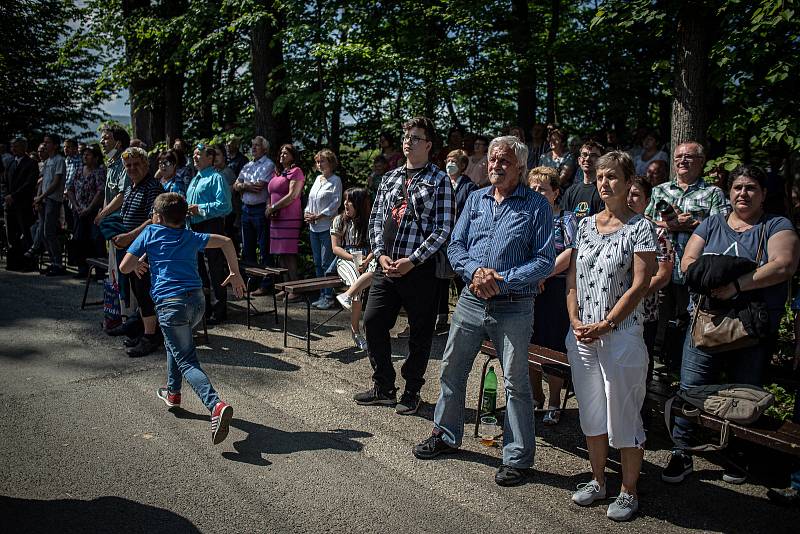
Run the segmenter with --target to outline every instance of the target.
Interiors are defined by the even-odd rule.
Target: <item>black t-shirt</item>
[[[559,204],[562,209],[572,211],[578,220],[596,214],[604,208],[604,204],[601,199],[595,183],[588,184],[581,182],[572,185],[565,191],[560,200]]]

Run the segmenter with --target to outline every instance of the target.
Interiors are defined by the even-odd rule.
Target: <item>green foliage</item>
[[[101,96],[95,91],[94,76],[96,58],[69,24],[72,19],[72,2],[61,0],[6,0],[0,4],[0,33],[3,37],[0,58],[0,140],[21,134],[32,139],[40,138],[43,133],[52,132],[64,135],[71,133],[70,124],[86,129],[89,122],[100,117],[94,110]]]
[[[792,418],[794,412],[794,408],[796,400],[794,394],[788,392],[782,387],[776,384],[772,384],[764,387],[775,396],[775,401],[773,405],[766,410],[765,414],[780,420],[788,420]]]
[[[342,173],[353,176],[368,173],[369,161],[356,155],[376,148],[379,130],[398,131],[403,120],[418,113],[432,117],[442,133],[454,123],[491,136],[523,116],[545,120],[547,87],[553,88],[555,119],[572,134],[589,135],[611,127],[629,131],[640,126],[657,128],[666,138],[669,128],[678,14],[692,2],[637,0],[605,0],[599,3],[478,0],[370,0],[289,2],[285,0],[58,0],[38,2],[14,0],[3,5],[5,28],[30,27],[36,31],[24,32],[27,43],[0,57],[0,62],[22,65],[37,88],[53,86],[54,77],[71,80],[41,100],[28,98],[29,106],[16,115],[38,120],[34,108],[48,110],[51,125],[89,118],[91,106],[98,98],[131,88],[137,110],[147,110],[160,119],[166,112],[163,92],[174,83],[180,88],[183,132],[187,138],[207,137],[226,129],[248,138],[253,133],[254,115],[251,40],[254,27],[263,20],[278,27],[284,62],[274,68],[286,74],[269,82],[269,90],[280,89],[273,111],[287,111],[294,141],[309,154],[326,145],[357,159],[346,163]],[[776,146],[786,152],[800,150],[800,115],[792,95],[800,65],[800,26],[794,0],[717,0],[695,3],[709,9],[718,32],[711,51],[712,121],[708,134],[717,141],[713,161],[728,168]],[[522,77],[532,79],[531,94],[518,94]],[[4,94],[22,94],[3,77]],[[57,16],[34,17],[43,8]],[[550,61],[555,67],[552,80],[545,69]],[[81,95],[77,105],[65,95]],[[554,35],[548,32],[558,12]],[[523,96],[532,98],[521,110]],[[71,30],[62,31],[71,17]],[[1,113],[0,122],[13,115]]]

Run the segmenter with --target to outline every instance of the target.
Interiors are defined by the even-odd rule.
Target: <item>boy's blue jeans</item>
[[[193,329],[202,319],[205,307],[205,299],[202,289],[195,289],[179,296],[168,298],[156,305],[158,320],[163,333],[167,356],[167,389],[174,394],[181,391],[182,377],[187,380],[206,407],[211,411],[220,400],[204,371],[200,367],[193,339]]]

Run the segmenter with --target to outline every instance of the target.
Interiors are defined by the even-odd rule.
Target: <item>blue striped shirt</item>
[[[448,250],[448,256],[455,272],[459,274],[467,283],[471,282],[476,270],[482,267],[495,269],[505,279],[497,282],[500,289],[500,294],[533,295],[538,294],[538,282],[552,272],[555,260],[552,208],[543,196],[520,183],[513,193],[498,204],[494,198],[494,186],[473,192],[468,198],[466,205],[456,224]]]

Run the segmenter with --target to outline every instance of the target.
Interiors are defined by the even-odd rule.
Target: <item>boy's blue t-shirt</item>
[[[152,224],[147,226],[129,247],[128,252],[140,258],[146,251],[151,275],[151,294],[153,301],[157,304],[168,298],[183,294],[190,290],[201,288],[202,284],[198,271],[198,252],[205,248],[210,238],[209,234],[199,233],[183,228],[173,228],[156,224]]]

